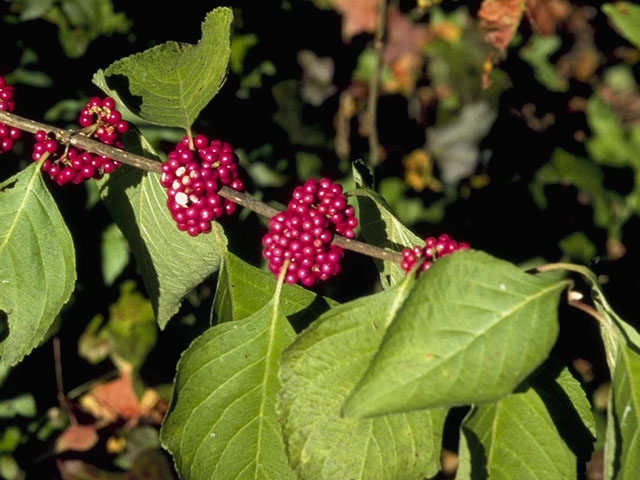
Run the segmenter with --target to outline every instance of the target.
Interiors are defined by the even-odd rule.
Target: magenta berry
[[[162,164],[161,184],[167,189],[167,206],[179,229],[193,236],[211,231],[211,222],[224,214],[231,215],[235,210],[235,204],[229,200],[221,198],[217,192],[223,184],[239,191],[245,190],[243,184],[238,175],[236,161],[230,146],[217,140],[210,141],[203,135],[197,135],[193,140],[195,151],[189,150],[189,137],[184,137],[169,154],[167,161]],[[226,165],[221,164],[224,155]]]
[[[331,244],[336,233],[352,239],[355,235],[353,231],[357,224],[353,208],[348,206],[340,186],[325,178],[320,180],[309,179],[301,186],[295,188],[287,210],[276,215],[269,222],[269,231],[263,238],[264,251],[262,256],[269,261],[268,267],[277,276],[286,260],[290,260],[284,280],[288,283],[300,283],[307,288],[340,272],[340,261],[343,255],[343,249]]]
[[[418,273],[426,270],[431,266],[432,262],[444,256],[459,250],[466,250],[471,247],[466,243],[453,240],[446,234],[442,234],[437,239],[434,237],[426,237],[424,247],[415,246],[412,248],[406,248],[401,251],[402,256],[401,267],[405,272],[409,272],[417,262],[421,262]]]
[[[19,139],[21,134],[20,130],[0,122],[0,154],[10,151],[13,147],[15,140]],[[6,83],[3,77],[0,75],[0,111],[12,112],[14,110],[15,106],[13,99],[14,88]]]
[[[42,169],[49,174],[52,180],[61,185],[71,182],[76,184],[92,178],[99,179],[105,174],[112,173],[121,163],[101,155],[97,155],[72,147],[62,148],[55,139],[49,138],[46,132],[38,131],[35,135],[35,143],[32,155],[33,161],[38,161],[46,154],[46,159]],[[80,112],[77,122],[85,129],[85,133],[106,144],[122,149],[121,134],[128,130],[128,123],[122,120],[120,114],[115,108],[115,102],[109,97],[103,99],[93,96]]]

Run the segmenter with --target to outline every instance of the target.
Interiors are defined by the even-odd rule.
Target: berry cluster
[[[120,162],[111,159],[103,155],[97,155],[72,147],[62,147],[55,139],[51,138],[43,130],[35,133],[35,143],[32,155],[34,162],[45,158],[41,169],[49,174],[51,179],[61,186],[69,182],[78,183],[91,178],[99,179],[105,174],[109,174],[120,166]],[[115,108],[115,101],[109,97],[102,99],[93,96],[80,112],[78,123],[84,128],[83,132],[106,144],[122,149],[121,135],[127,131],[129,127],[128,123],[122,120],[120,114]]]
[[[417,273],[427,270],[431,266],[432,262],[444,256],[452,253],[458,250],[466,250],[470,248],[469,244],[462,242],[457,242],[445,234],[441,234],[438,238],[431,237],[425,238],[425,247],[415,246],[412,248],[406,248],[402,250],[402,258],[401,267],[405,272],[409,272],[418,261],[422,262]]]
[[[264,251],[262,256],[269,261],[268,267],[277,276],[285,261],[289,261],[285,281],[292,284],[298,282],[309,288],[319,281],[327,279],[340,271],[340,261],[343,255],[343,249],[331,244],[335,232],[349,238],[354,238],[354,229],[357,225],[353,207],[348,206],[340,185],[332,183],[328,178],[319,180],[311,179],[295,189],[287,210],[272,217],[269,222],[269,231],[263,238]]]
[[[217,193],[220,187],[225,185],[238,191],[244,191],[244,185],[238,175],[236,159],[229,144],[216,140],[209,142],[206,136],[199,135],[193,138],[194,151],[190,150],[189,137],[184,137],[168,155],[168,160],[162,164],[161,184],[167,189],[167,206],[180,231],[186,231],[190,236],[211,232],[211,221],[225,214],[230,215],[235,212],[235,203],[221,197]]]
[[[122,119],[121,115],[115,108],[115,101],[109,97],[102,99],[98,97],[92,97],[81,111],[78,118],[78,122],[91,136],[95,136],[100,142],[120,148],[123,148],[121,141],[121,135],[127,132],[129,128],[128,123]]]
[[[0,154],[8,151],[12,149],[15,140],[19,138],[21,134],[20,130],[0,122]],[[15,105],[12,99],[13,98],[14,88],[11,86],[6,84],[4,78],[0,75],[0,111],[13,112]]]

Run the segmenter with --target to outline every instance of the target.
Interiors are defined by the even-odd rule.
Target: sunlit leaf
[[[552,478],[576,478],[577,473],[584,470],[584,464],[590,455],[595,432],[595,424],[589,402],[579,384],[566,369],[547,363],[519,387],[516,392],[508,395],[497,402],[473,408],[462,423],[459,453],[460,462],[456,476],[457,480],[486,478],[544,480]]]
[[[108,87],[117,91],[121,100],[136,114],[149,122],[165,126],[181,127],[188,130],[200,112],[217,93],[226,79],[228,62],[230,54],[230,30],[233,15],[231,9],[220,7],[209,12],[202,24],[202,39],[195,45],[171,41],[119,60],[110,65],[103,73]]]
[[[163,329],[172,316],[177,312],[184,297],[207,277],[219,269],[226,247],[227,241],[221,226],[216,222],[212,222],[212,232],[192,237],[185,232],[179,231],[166,206],[167,195],[159,180],[159,175],[123,166],[100,182],[100,195],[129,244],[139,267],[159,325]]]
[[[55,318],[69,298],[74,288],[76,278],[75,265],[75,252],[71,236],[53,198],[45,186],[38,164],[31,164],[19,173],[0,184],[0,324],[0,361],[5,365],[15,365],[42,341]]]
[[[344,399],[366,369],[380,343],[389,324],[396,315],[413,284],[413,277],[407,277],[404,282],[377,294],[361,298],[331,309],[300,334],[296,340],[283,354],[281,364],[281,377],[283,385],[278,404],[291,465],[295,468],[298,478],[318,480],[343,479],[404,479],[421,479],[434,475],[439,469],[440,446],[445,409],[427,410],[415,413],[390,415],[360,420],[343,416],[341,410]]]
[[[569,86],[567,82],[559,76],[557,69],[549,60],[550,56],[554,54],[560,47],[562,42],[558,35],[548,36],[538,35],[532,37],[526,47],[522,48],[519,53],[521,58],[531,65],[534,70],[534,74],[537,80],[545,86],[549,91],[567,91]]]
[[[276,279],[272,273],[261,270],[245,262],[231,253],[227,251],[223,267],[220,271],[212,312],[219,323],[234,320],[240,320],[256,312],[269,302],[276,285]],[[282,288],[279,304],[279,311],[293,322],[305,325],[310,320],[314,319],[330,307],[338,303],[328,298],[318,296],[311,291],[297,285],[284,284]]]
[[[640,457],[637,453],[640,449],[640,333],[630,325],[619,317],[609,304],[594,274],[586,268],[577,268],[591,284],[593,301],[602,317],[601,332],[612,380],[610,385],[605,440],[604,478],[629,480],[634,479],[640,469]]]
[[[106,227],[102,234],[101,243],[101,252],[102,256],[101,260],[102,274],[105,285],[110,286],[124,270],[129,262],[129,246],[125,238],[117,226],[113,223]]]
[[[609,19],[621,33],[622,35],[638,48],[640,48],[640,6],[630,2],[618,2],[614,3],[608,3],[601,6],[602,10],[609,18]]]
[[[345,414],[359,417],[394,412],[403,412],[427,408],[492,402],[513,391],[548,355],[558,335],[557,306],[560,294],[567,284],[567,280],[542,278],[527,274],[512,264],[492,257],[482,252],[470,250],[458,252],[440,259],[420,278],[390,327],[371,366],[345,403]]]
[[[362,164],[355,163],[354,168],[354,173],[357,189],[348,193],[357,197],[359,208],[359,223],[362,234],[366,242],[379,247],[399,251],[406,247],[411,247],[417,245],[422,246],[425,242],[414,234],[397,219],[383,197],[371,189],[371,183],[366,180],[366,172],[362,172],[358,169],[367,168]],[[397,262],[374,260],[380,273],[382,285],[386,288],[401,281],[406,275]]]
[[[183,354],[178,365],[172,402],[161,431],[161,442],[171,453],[181,478],[187,480],[212,479],[296,479],[289,468],[275,405],[280,383],[277,376],[278,362],[282,350],[294,340],[295,333],[280,310],[278,288],[273,298],[259,311],[241,320],[216,325],[199,336]]]

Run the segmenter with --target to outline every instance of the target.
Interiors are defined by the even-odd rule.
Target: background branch
[[[375,59],[373,75],[370,82],[367,106],[369,129],[369,140],[370,163],[373,167],[380,163],[380,147],[377,129],[377,112],[378,94],[382,63],[383,43],[386,21],[386,0],[379,0],[379,6],[377,23],[374,41],[374,45]]]

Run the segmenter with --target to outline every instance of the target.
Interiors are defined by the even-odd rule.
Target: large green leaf
[[[605,479],[635,479],[640,468],[640,395],[640,333],[630,325],[619,317],[609,304],[594,274],[584,267],[576,267],[572,269],[581,273],[591,283],[593,301],[602,317],[601,332],[611,375],[611,381],[605,440]]]
[[[640,6],[629,2],[617,2],[614,4],[609,3],[602,5],[602,11],[606,14],[622,35],[638,48],[640,48]]]
[[[179,231],[166,206],[167,193],[159,182],[159,175],[128,167],[123,166],[100,183],[100,195],[120,229],[128,240],[140,270],[158,322],[161,328],[165,327],[170,318],[177,312],[183,299],[190,291],[207,277],[218,270],[221,264],[227,241],[221,226],[213,221],[211,233],[191,237],[185,232]]]
[[[209,12],[202,24],[202,37],[196,45],[175,42],[171,41],[119,60],[110,65],[104,72],[100,71],[96,74],[104,78],[108,87],[118,92],[119,96],[131,111],[149,122],[165,126],[189,129],[200,112],[217,93],[226,79],[228,62],[230,53],[230,29],[233,15],[231,9],[220,7]]]
[[[367,480],[420,479],[434,475],[439,469],[441,433],[446,411],[442,409],[384,416],[361,420],[344,417],[341,412],[342,402],[368,366],[389,324],[397,313],[415,281],[408,276],[403,282],[385,291],[338,306],[325,313],[297,338],[295,342],[282,354],[281,367],[282,390],[278,402],[278,410],[281,415],[289,459],[299,478],[312,480],[355,479]]]
[[[560,293],[567,284],[565,280],[540,278],[525,273],[514,265],[478,251],[459,251],[439,260],[420,278],[388,331],[371,366],[345,404],[345,415],[364,416],[442,406],[451,406],[492,402],[509,393],[546,358],[556,339],[558,331],[557,306]]]
[[[532,480],[565,479],[577,478],[592,450],[592,443],[595,436],[595,422],[585,393],[566,368],[562,369],[550,362],[545,364],[515,392],[494,403],[473,408],[463,422],[461,429],[457,480],[505,479]]]
[[[4,365],[14,365],[35,348],[44,338],[53,321],[69,298],[74,288],[76,278],[74,245],[70,234],[54,200],[45,186],[38,164],[32,164],[19,173],[0,184],[0,324],[0,362]]]
[[[406,247],[411,247],[417,245],[422,246],[425,242],[414,234],[397,219],[383,197],[372,189],[371,181],[368,177],[369,172],[364,164],[355,162],[353,171],[357,189],[348,193],[357,197],[359,212],[359,222],[362,233],[366,242],[379,247],[399,251]],[[398,263],[389,261],[383,261],[375,259],[374,261],[379,271],[382,285],[386,288],[401,281],[406,275]]]
[[[629,332],[634,332],[629,337],[620,340],[617,347],[611,381],[607,427],[605,445],[605,479],[636,479],[640,468],[640,335],[629,327]]]
[[[276,284],[276,278],[272,273],[261,270],[247,263],[231,253],[227,251],[223,267],[220,270],[212,312],[218,322],[242,319],[259,310],[269,301]],[[284,284],[280,298],[280,311],[296,324],[305,325],[329,308],[339,303],[325,297],[320,297],[309,290],[296,285]]]
[[[280,385],[277,375],[278,361],[282,350],[294,340],[295,333],[279,309],[280,287],[272,300],[257,312],[239,321],[222,323],[211,328],[195,340],[183,354],[178,366],[172,402],[161,431],[161,442],[173,455],[177,470],[183,479],[270,479],[279,480],[296,479],[288,464],[276,409],[276,398]]]

